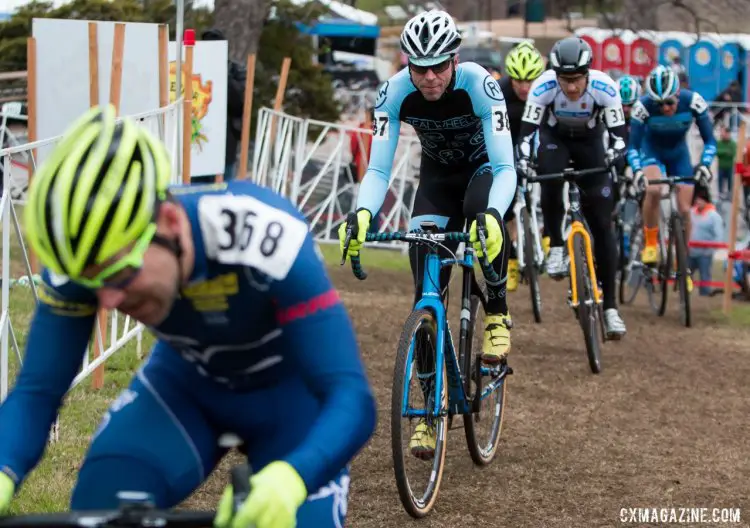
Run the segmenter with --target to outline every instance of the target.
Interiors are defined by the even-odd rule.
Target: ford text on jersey
[[[686,148],[686,136],[693,123],[697,124],[704,146],[700,164],[710,167],[716,152],[716,145],[711,118],[708,111],[708,105],[700,94],[687,90],[681,90],[678,96],[677,108],[673,116],[667,116],[663,114],[661,105],[647,96],[642,96],[633,106],[631,112],[631,130],[628,151],[628,160],[634,171],[642,168],[642,161],[640,153],[643,144],[647,144],[656,151],[668,155]]]
[[[188,186],[171,189],[174,196],[184,208],[191,223],[196,265],[166,319],[152,330],[159,341],[178,353],[174,357],[214,382],[238,391],[250,391],[293,375],[299,376],[321,403],[321,413],[302,443],[285,460],[294,466],[310,491],[320,488],[351,459],[373,433],[376,407],[364,370],[350,319],[329,279],[303,216],[284,197],[246,181],[210,186]],[[0,469],[20,483],[41,457],[50,427],[65,394],[80,366],[95,320],[96,300],[92,291],[44,271],[39,303],[31,324],[24,363],[12,392],[0,408]]]
[[[516,176],[509,120],[504,98],[496,80],[482,67],[474,63],[460,63],[456,69],[454,84],[442,98],[435,102],[427,102],[413,84],[407,67],[389,79],[380,89],[374,112],[373,133],[370,162],[358,195],[357,208],[364,208],[375,214],[382,206],[388,186],[402,121],[414,127],[420,139],[423,157],[447,168],[477,168],[489,160],[492,168],[493,180],[487,208],[494,208],[502,215],[510,205],[516,189]]]
[[[618,89],[615,82],[609,75],[597,70],[589,70],[587,88],[577,101],[572,101],[565,95],[558,83],[555,70],[547,70],[532,83],[522,119],[521,136],[522,145],[521,149],[522,155],[529,157],[530,147],[534,132],[541,126],[552,128],[561,136],[578,137],[601,136],[600,122],[603,120],[609,132],[610,146],[618,150],[624,150],[627,138],[624,114]]]

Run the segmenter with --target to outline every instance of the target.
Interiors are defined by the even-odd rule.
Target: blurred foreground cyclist
[[[28,241],[45,267],[39,303],[31,324],[24,362],[13,391],[0,408],[0,510],[6,511],[14,492],[40,460],[51,424],[79,367],[95,321],[97,307],[120,311],[146,324],[158,339],[147,361],[104,416],[85,457],[70,503],[73,510],[115,508],[118,490],[150,492],[158,509],[178,505],[205,481],[226,452],[217,441],[226,432],[241,438],[253,472],[250,494],[232,519],[230,487],[217,510],[216,526],[238,528],[335,527],[344,523],[348,490],[348,463],[368,440],[375,426],[375,406],[350,321],[319,257],[302,215],[285,198],[244,180],[218,185],[168,187],[171,164],[163,144],[128,118],[116,123],[114,107],[91,109],[70,128],[32,180],[25,216]]]

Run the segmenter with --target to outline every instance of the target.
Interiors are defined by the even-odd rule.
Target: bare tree
[[[214,9],[215,26],[224,32],[229,42],[229,58],[244,64],[248,55],[257,52],[258,44],[262,31],[264,21],[268,15],[272,0],[215,0]]]

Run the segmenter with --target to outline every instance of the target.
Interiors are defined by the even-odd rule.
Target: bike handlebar
[[[151,502],[149,494],[141,492],[119,492],[118,497],[122,503],[117,509],[101,510],[85,510],[70,512],[61,512],[41,514],[15,515],[0,517],[0,528],[132,528],[212,528],[216,511],[178,511],[167,509],[156,509]],[[232,468],[231,473],[235,512],[250,493],[250,477],[252,473],[250,466],[246,464],[241,464]]]
[[[527,181],[532,182],[541,182],[555,180],[573,181],[581,177],[593,174],[600,174],[605,173],[611,170],[610,166],[601,167],[577,170],[571,169],[566,169],[562,172],[537,175],[527,175]]]
[[[657,179],[652,179],[647,181],[648,185],[657,185],[666,184],[671,185],[688,182],[695,182],[694,176],[668,176]]]
[[[461,231],[455,232],[437,232],[414,231],[410,232],[366,233],[365,242],[382,241],[403,241],[414,244],[431,244],[445,242],[463,242],[469,245],[470,239],[470,233]],[[482,256],[478,257],[481,269],[487,280],[491,282],[499,282],[499,276],[495,271],[487,257],[486,242],[486,226],[485,213],[479,213],[477,217],[477,233],[482,251]],[[340,265],[344,265],[352,237],[356,237],[357,220],[356,213],[349,213],[347,220],[347,228],[342,257]],[[368,275],[361,263],[361,255],[350,255],[352,271],[356,278],[364,281]]]

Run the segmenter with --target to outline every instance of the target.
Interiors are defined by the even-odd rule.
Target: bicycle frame
[[[473,249],[466,247],[463,259],[454,258],[442,259],[433,248],[427,255],[424,268],[422,296],[413,310],[424,309],[430,311],[435,317],[437,328],[435,394],[442,394],[443,369],[447,367],[448,394],[449,398],[448,409],[442,410],[442,403],[439,398],[435,398],[434,407],[431,412],[424,409],[409,409],[409,380],[405,378],[404,397],[402,404],[402,416],[408,417],[439,416],[446,411],[450,414],[467,414],[471,410],[463,382],[454,343],[440,289],[440,272],[443,267],[458,265],[462,267],[462,308],[460,316],[460,330],[459,351],[465,351],[470,319],[469,301],[471,276],[473,272],[474,258]],[[414,346],[413,340],[409,352],[408,363],[413,362]]]
[[[577,283],[574,279],[577,275],[577,268],[576,255],[574,249],[574,235],[578,234],[583,237],[589,273],[591,278],[594,299],[597,304],[602,301],[602,294],[598,286],[595,270],[592,246],[590,234],[588,230],[585,226],[585,219],[580,210],[580,191],[575,182],[570,182],[568,192],[570,206],[569,213],[571,219],[570,228],[566,242],[570,261],[571,291],[571,306],[575,307],[579,306]]]
[[[515,212],[517,237],[517,257],[520,269],[522,270],[526,268],[525,255],[523,250],[525,238],[524,230],[520,220],[521,216],[521,210],[526,209],[530,217],[532,233],[534,233],[534,249],[536,264],[539,265],[544,261],[544,255],[541,243],[541,238],[539,234],[539,226],[537,214],[536,201],[533,197],[532,190],[532,184],[526,183],[522,184],[517,187],[516,202],[514,208]]]

